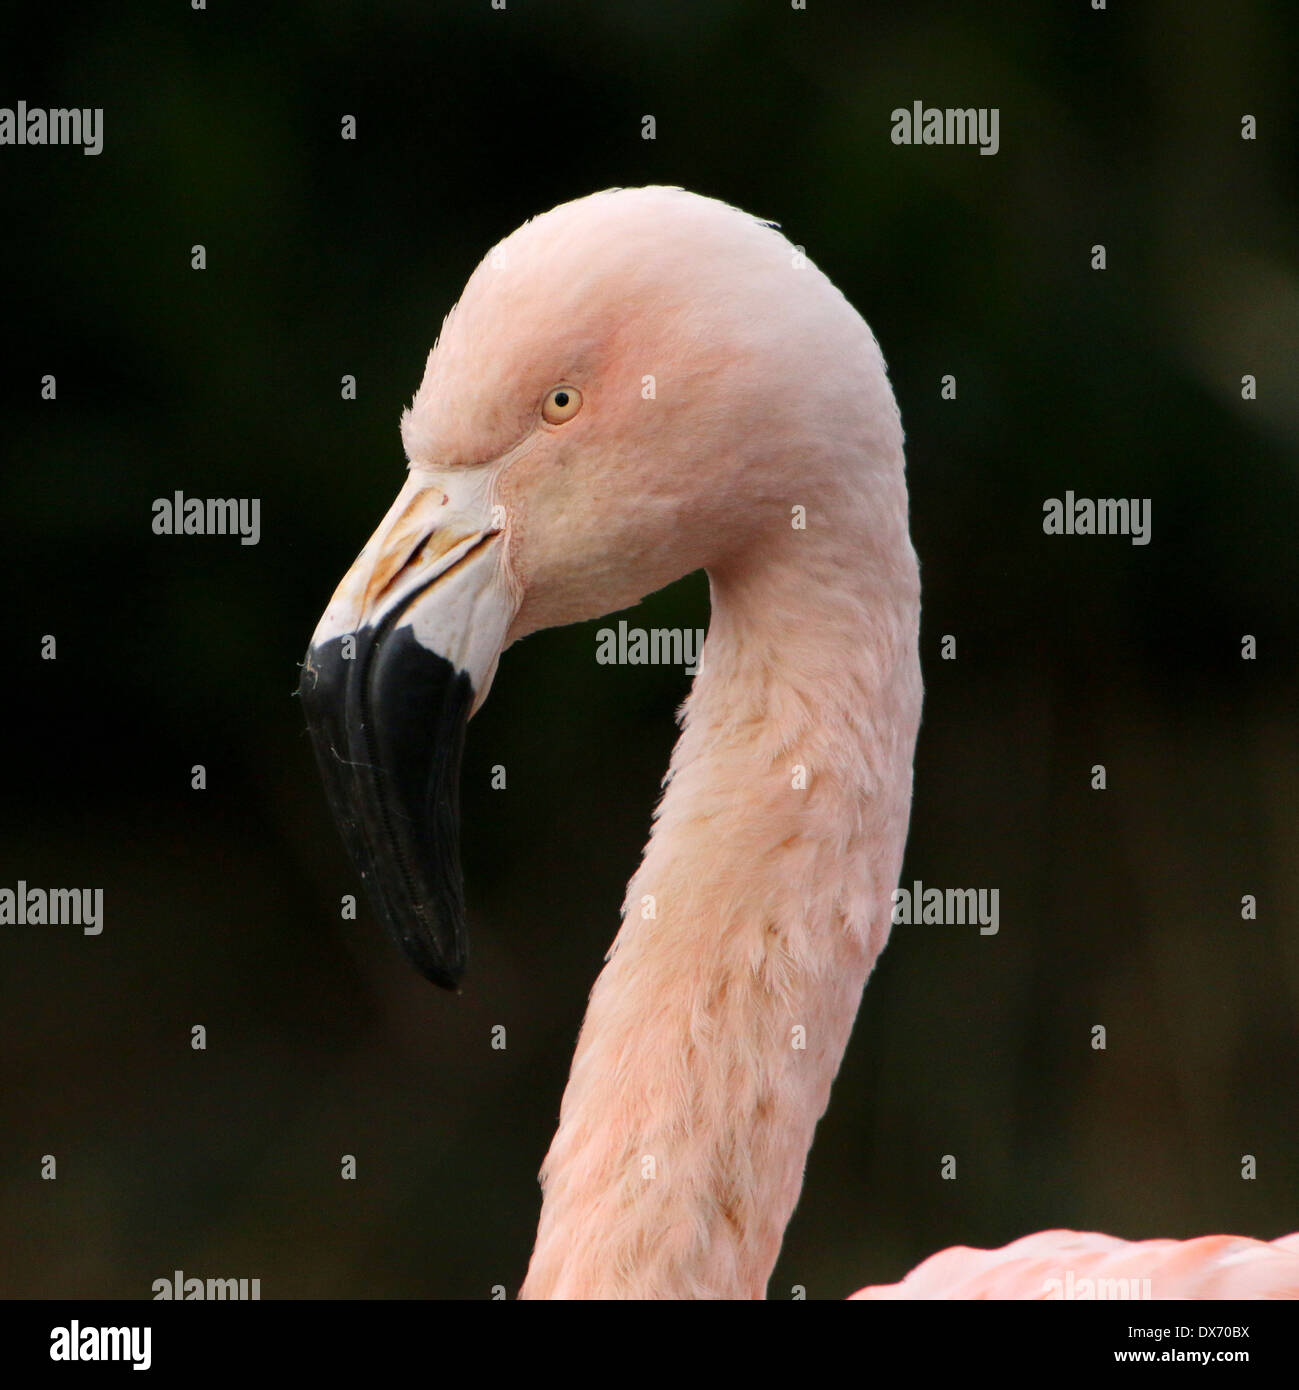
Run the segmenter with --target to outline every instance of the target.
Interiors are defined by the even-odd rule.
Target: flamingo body
[[[1107,1300],[1299,1299],[1299,1233],[1268,1242],[1245,1237],[1218,1235],[1185,1240],[1159,1239],[1127,1241],[1099,1233],[1052,1230],[1026,1236],[998,1249],[953,1247],[931,1256],[896,1284],[865,1287],[850,1297],[855,1300]]]

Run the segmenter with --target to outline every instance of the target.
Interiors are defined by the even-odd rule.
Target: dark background
[[[528,215],[610,184],[676,183],[777,220],[864,313],[884,347],[906,425],[915,540],[923,564],[926,703],[905,880],[1000,888],[1002,931],[899,927],[872,980],[771,1289],[829,1297],[900,1275],[933,1250],[1066,1226],[1138,1237],[1232,1231],[1270,1238],[1299,1226],[1296,706],[1299,274],[1296,240],[1294,9],[1280,4],[965,6],[761,2],[371,3],[189,6],[10,6],[0,21],[0,105],[105,107],[105,151],[0,147],[0,301],[9,360],[0,382],[6,706],[0,885],[102,886],[106,928],[0,927],[0,1294],[145,1297],[169,1273],[262,1278],[263,1296],[484,1296],[523,1277],[538,1209],[537,1182],[584,1005],[642,843],[688,678],[667,668],[597,666],[593,626],[537,635],[510,651],[469,739],[463,798],[474,960],[459,999],[417,979],[370,916],[340,922],[339,897],[358,888],[329,818],[294,695],[298,660],[328,596],[402,482],[398,422],[445,312],[481,254]],[[1043,536],[1041,502],[1065,491],[1152,499],[1153,543]],[[1001,109],[1001,153],[891,145],[890,110],[913,102]],[[153,535],[151,502],[174,493],[262,499],[262,543]],[[707,584],[696,575],[636,610],[641,624],[706,625]],[[358,1156],[359,1181],[339,1180],[341,1154]],[[488,790],[492,764],[508,766],[508,791]]]

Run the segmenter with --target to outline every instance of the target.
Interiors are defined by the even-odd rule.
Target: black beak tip
[[[422,951],[406,946],[405,951],[408,960],[423,977],[448,992],[459,993],[465,967],[463,961],[452,964],[442,960],[428,958]]]
[[[311,646],[303,665],[299,690],[330,806],[348,850],[366,886],[377,913],[412,965],[429,981],[449,991],[457,991],[466,966],[464,893],[459,858],[459,776],[465,729],[474,695],[469,677],[446,659],[420,645],[408,627],[395,627],[394,617],[384,623]]]

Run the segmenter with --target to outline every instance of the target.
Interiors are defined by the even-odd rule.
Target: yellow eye
[[[546,396],[542,411],[544,419],[551,424],[562,424],[573,418],[580,409],[582,404],[581,392],[571,386],[560,386],[551,390]]]

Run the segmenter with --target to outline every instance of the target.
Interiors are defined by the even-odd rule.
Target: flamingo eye
[[[542,413],[545,420],[553,425],[565,423],[578,413],[582,404],[581,392],[571,386],[558,386],[548,393],[543,404]]]

